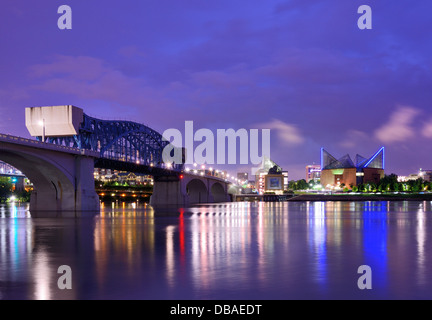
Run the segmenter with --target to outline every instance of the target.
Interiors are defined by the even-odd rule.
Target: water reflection
[[[103,204],[98,215],[30,214],[28,206],[14,205],[0,205],[0,297],[7,299],[103,299],[107,298],[144,299],[245,299],[398,298],[407,299],[432,298],[432,271],[427,268],[432,252],[429,246],[432,203],[428,202],[288,202],[272,203],[252,202],[216,204],[180,209],[154,209],[140,202],[126,203],[122,202]],[[370,265],[373,273],[373,290],[363,291],[357,288],[357,268],[362,264]],[[57,288],[58,267],[64,264],[71,266],[73,273],[73,289],[64,291]]]

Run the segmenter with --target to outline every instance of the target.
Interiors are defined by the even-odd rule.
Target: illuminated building
[[[409,176],[398,176],[398,182],[407,182],[407,181],[420,179],[420,178],[427,182],[432,182],[432,170],[425,170],[421,168],[420,168],[419,172],[414,174],[410,174]]]
[[[432,182],[432,170],[425,170],[421,168],[420,169],[418,176],[423,179],[423,180],[428,182]]]
[[[282,168],[270,159],[264,156],[261,166],[255,173],[256,189],[259,194],[263,194],[266,192],[273,192],[276,194],[282,194],[284,190],[288,190],[288,171],[283,171]]]
[[[384,170],[385,156],[384,147],[383,147],[370,158],[365,158],[357,154],[354,162],[348,154],[339,159],[337,159],[325,150],[321,148],[321,184],[325,187],[339,187],[343,186],[350,187],[368,183],[374,183],[378,184],[380,180],[384,177]]]
[[[313,165],[307,165],[306,168],[306,181],[309,182],[312,180],[316,182],[319,180],[320,180],[321,172],[321,166],[319,165],[315,165],[315,164]]]

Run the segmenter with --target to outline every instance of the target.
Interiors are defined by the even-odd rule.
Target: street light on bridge
[[[45,142],[45,119],[43,118],[40,122],[39,120],[39,125],[42,126],[42,142]]]

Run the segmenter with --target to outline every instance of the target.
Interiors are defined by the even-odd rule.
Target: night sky
[[[0,11],[0,132],[29,137],[25,126],[24,109],[29,107],[71,104],[83,108],[88,115],[104,119],[126,119],[143,123],[161,132],[169,128],[184,130],[185,121],[192,120],[195,128],[224,129],[271,128],[271,158],[289,172],[290,179],[304,179],[306,164],[319,163],[321,146],[338,158],[348,153],[354,158],[357,153],[370,158],[381,146],[386,146],[386,172],[404,175],[431,168],[432,113],[432,2],[428,0],[408,1],[363,1],[294,0],[290,1],[262,0],[145,0],[39,1],[5,0]],[[72,8],[72,30],[59,30],[57,8],[64,3]],[[372,30],[360,30],[357,25],[359,6],[365,4],[372,8]],[[232,173],[251,169],[250,165],[228,167]]]

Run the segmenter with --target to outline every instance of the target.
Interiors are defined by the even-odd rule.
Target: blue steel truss
[[[83,121],[80,126],[79,134],[72,136],[46,137],[46,142],[71,147],[95,151],[100,154],[100,158],[131,163],[144,166],[181,171],[183,167],[181,164],[177,164],[169,165],[164,163],[162,159],[162,151],[170,142],[164,141],[161,134],[145,125],[130,121],[101,120],[84,114]],[[42,138],[38,137],[39,141]]]

